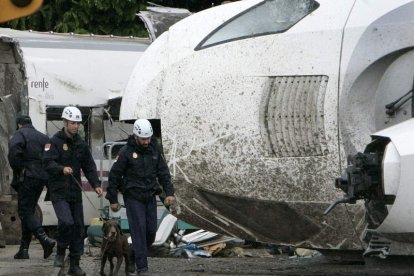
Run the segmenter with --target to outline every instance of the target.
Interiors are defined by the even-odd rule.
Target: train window
[[[124,122],[104,120],[105,141],[106,142],[127,140],[128,136],[132,134],[132,125]]]
[[[109,144],[105,148],[104,154],[107,159],[109,159],[111,155],[111,159],[115,159],[118,154],[119,150],[124,146],[118,143],[126,142],[128,138],[132,133],[132,125],[124,122],[116,121],[104,120],[105,143]],[[112,148],[110,156],[109,154],[108,148]],[[115,144],[111,146],[109,143],[114,142]]]
[[[313,0],[267,0],[237,15],[216,29],[211,33],[194,49],[198,50],[224,43],[251,37],[285,32],[298,22],[303,18],[315,10],[319,7],[319,3]]]

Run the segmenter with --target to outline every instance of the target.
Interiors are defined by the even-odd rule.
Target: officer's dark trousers
[[[157,211],[156,198],[154,197],[147,203],[143,203],[129,197],[124,197],[126,208],[128,221],[131,234],[133,248],[135,255],[135,262],[137,267],[137,271],[144,271],[148,269],[147,256],[148,252],[147,248],[154,242],[157,229]]]
[[[84,236],[84,224],[83,207],[82,202],[70,202],[63,200],[53,201],[53,205],[58,221],[58,237],[57,239],[58,247],[65,248],[69,247],[69,256],[73,258],[77,258],[83,255],[84,244],[83,240]]]
[[[24,181],[19,184],[18,193],[18,215],[21,220],[22,224],[22,239],[30,242],[32,235],[32,233],[42,226],[39,220],[35,216],[35,209],[41,193],[44,187],[44,180],[35,179],[26,177]]]

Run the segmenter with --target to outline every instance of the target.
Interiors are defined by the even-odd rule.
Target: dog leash
[[[101,220],[103,220],[102,214],[94,205],[89,197],[86,193],[83,188],[79,182],[74,176],[73,174],[70,174],[74,180],[75,182],[81,190],[82,192],[88,200],[89,202],[92,206],[99,214]],[[108,247],[109,243],[109,241],[107,241],[103,249],[101,249],[102,255],[101,254],[100,258],[101,260],[103,256],[103,252],[105,252],[107,247]],[[103,240],[108,240],[108,236],[107,238],[104,234],[103,236]]]
[[[89,202],[96,211],[100,216],[101,220],[102,219],[102,215],[100,211],[96,208],[89,197],[86,193],[81,185],[78,181],[74,176],[73,174],[70,174],[74,180],[75,182],[81,190],[82,192],[85,196]]]

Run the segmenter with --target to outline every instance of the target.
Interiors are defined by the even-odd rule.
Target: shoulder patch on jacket
[[[45,144],[44,150],[47,151],[49,151],[51,147],[51,145],[52,144],[49,143]]]

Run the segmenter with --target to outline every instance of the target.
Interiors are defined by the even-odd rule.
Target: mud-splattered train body
[[[364,205],[337,206],[329,216],[322,215],[332,200],[343,195],[335,186],[333,181],[345,168],[347,155],[361,151],[370,140],[370,134],[410,118],[410,107],[405,105],[393,116],[385,114],[385,106],[411,89],[414,74],[413,1],[377,1],[249,0],[222,5],[193,15],[175,24],[149,47],[136,65],[123,97],[120,115],[121,120],[148,118],[160,123],[164,151],[169,162],[177,192],[178,203],[173,211],[182,219],[205,229],[246,239],[324,249],[361,250],[360,235],[366,226]]]

